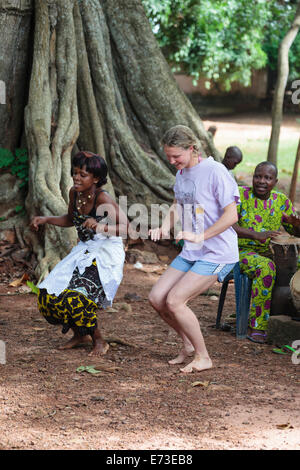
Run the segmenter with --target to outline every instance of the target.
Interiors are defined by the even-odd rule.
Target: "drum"
[[[295,237],[283,234],[270,241],[270,250],[273,256],[272,256],[276,266],[276,278],[272,293],[271,311],[271,315],[287,315],[292,316],[297,313],[296,308],[292,299],[292,295],[290,286],[290,282],[297,270],[300,242],[300,238]]]
[[[276,266],[276,286],[288,286],[291,278],[297,270],[299,253],[297,248],[300,247],[300,238],[291,236],[287,236],[283,234],[270,241],[270,250],[273,256],[272,256]]]
[[[290,287],[292,299],[294,305],[297,311],[297,313],[300,313],[300,270],[298,270],[292,277],[290,281]]]

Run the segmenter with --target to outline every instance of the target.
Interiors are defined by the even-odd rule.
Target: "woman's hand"
[[[116,236],[116,227],[113,227],[114,231],[113,233],[108,234],[108,224],[106,223],[98,223],[96,229],[96,233],[101,233],[107,236],[113,235]]]
[[[41,216],[36,216],[31,220],[30,225],[31,230],[36,231],[38,231],[40,225],[43,225],[47,223],[47,217]]]
[[[148,233],[151,239],[152,240],[156,242],[162,238],[163,239],[168,239],[170,238],[170,234],[169,230],[165,229],[164,230],[162,226],[161,228],[150,229]]]
[[[156,228],[154,229],[150,229],[148,233],[152,241],[159,241],[162,236],[162,229],[160,228]]]
[[[181,240],[183,240],[195,243],[199,243],[203,242],[204,238],[204,233],[200,234],[192,232],[184,231],[179,231],[176,237],[176,243],[177,243]]]
[[[98,225],[98,222],[93,218],[89,218],[81,225],[85,228],[91,229],[96,232],[96,229]]]

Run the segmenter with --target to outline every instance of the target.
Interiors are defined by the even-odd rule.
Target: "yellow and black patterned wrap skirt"
[[[106,297],[102,286],[99,277],[96,261],[94,260],[91,266],[87,267],[81,275],[77,267],[74,271],[68,287],[57,296],[53,294],[49,294],[46,289],[39,289],[38,300],[38,306],[41,313],[50,324],[58,324],[62,325],[62,332],[65,333],[71,328],[76,329],[77,333],[83,336],[93,333],[97,327],[97,309],[105,305]]]

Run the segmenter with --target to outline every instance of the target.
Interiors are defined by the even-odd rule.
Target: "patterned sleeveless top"
[[[106,217],[106,213],[102,216],[96,216],[96,200],[99,193],[98,192],[94,200],[94,204],[91,210],[88,214],[80,214],[77,208],[76,203],[77,197],[77,193],[75,192],[74,202],[73,215],[73,223],[77,231],[79,239],[84,242],[94,238],[95,233],[93,230],[86,227],[83,227],[83,223],[89,218],[94,218],[98,222],[99,222]],[[103,192],[104,190],[99,191]]]

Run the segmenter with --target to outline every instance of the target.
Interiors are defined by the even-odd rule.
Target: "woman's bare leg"
[[[212,367],[212,363],[205,344],[198,319],[192,311],[186,304],[189,300],[207,290],[211,285],[215,283],[217,279],[217,275],[203,276],[192,272],[188,272],[182,277],[178,281],[174,287],[170,290],[166,300],[167,309],[171,313],[177,324],[181,335],[185,335],[194,347],[195,353],[193,361],[181,370],[187,373],[194,370],[201,371]]]
[[[194,348],[190,341],[182,331],[174,316],[167,311],[166,300],[169,292],[185,274],[185,272],[180,271],[171,267],[169,267],[153,287],[149,295],[149,300],[154,309],[158,312],[161,317],[170,327],[174,329],[181,338],[183,342],[183,348],[177,357],[173,360],[169,361],[170,364],[178,364],[183,362],[187,356],[189,356],[194,352]]]

